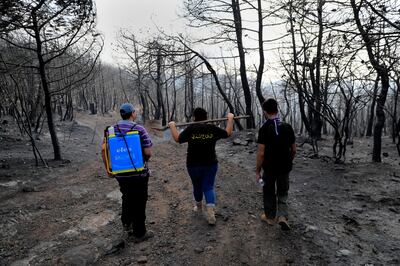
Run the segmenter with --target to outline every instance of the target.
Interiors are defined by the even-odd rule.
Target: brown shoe
[[[260,218],[261,218],[261,220],[265,222],[269,225],[271,225],[271,226],[275,224],[275,220],[273,219],[268,218],[265,213],[263,213]]]
[[[206,206],[207,216],[207,220],[209,225],[214,225],[216,224],[216,220],[215,215],[214,206]]]
[[[284,231],[289,231],[291,229],[288,223],[287,218],[283,216],[279,216],[278,219],[278,224],[282,227],[280,228]]]

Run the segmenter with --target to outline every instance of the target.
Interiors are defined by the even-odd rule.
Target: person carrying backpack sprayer
[[[291,125],[280,121],[278,117],[278,105],[276,99],[268,99],[263,103],[262,107],[264,114],[267,119],[259,130],[258,139],[258,146],[256,168],[256,181],[260,183],[260,179],[264,181],[263,190],[264,212],[261,216],[261,220],[272,226],[276,220],[283,230],[291,230],[288,221],[288,217],[287,202],[289,186],[289,173],[292,169],[292,162],[295,156],[296,152],[295,136]],[[263,174],[261,178],[261,169],[263,169]]]
[[[120,108],[120,112],[122,119],[117,124],[106,129],[104,142],[102,146],[102,153],[104,162],[105,162],[107,171],[110,177],[115,177],[119,184],[122,195],[122,213],[121,217],[124,233],[124,238],[134,236],[134,242],[139,242],[147,239],[153,236],[153,232],[146,230],[145,219],[146,221],[146,205],[148,197],[148,183],[150,174],[146,163],[150,158],[152,154],[151,150],[152,142],[145,128],[134,122],[137,116],[133,105],[129,103],[123,103]],[[133,140],[136,136],[136,142]]]
[[[205,198],[208,224],[215,225],[216,221],[215,214],[215,179],[218,167],[218,163],[215,150],[216,142],[220,139],[229,137],[232,133],[233,129],[233,120],[234,116],[232,113],[228,113],[227,118],[227,124],[225,130],[211,124],[204,124],[202,123],[190,125],[179,134],[174,121],[169,122],[169,127],[173,138],[176,142],[181,143],[188,142],[187,157],[187,169],[193,185],[193,193],[195,201],[195,206],[194,210],[198,212],[202,212],[202,207],[203,193]],[[201,108],[196,108],[193,113],[194,119],[196,121],[203,121],[207,120],[207,112]]]

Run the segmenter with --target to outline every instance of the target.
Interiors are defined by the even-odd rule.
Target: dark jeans
[[[144,177],[126,177],[117,179],[120,186],[120,190],[122,194],[122,212],[121,219],[124,226],[128,226],[132,225],[133,231],[133,235],[137,237],[142,237],[146,232],[145,220],[146,218],[146,205],[148,197],[148,184],[149,176]]]
[[[187,166],[188,173],[192,181],[193,189],[193,194],[196,202],[201,202],[203,198],[203,193],[206,201],[206,204],[211,206],[215,205],[215,191],[214,187],[216,174],[218,169],[218,165],[216,164],[206,166]]]
[[[287,202],[289,186],[289,173],[283,174],[266,174],[264,171],[263,178],[265,183],[263,189],[264,212],[268,218],[272,219],[278,216],[283,216],[288,218]]]

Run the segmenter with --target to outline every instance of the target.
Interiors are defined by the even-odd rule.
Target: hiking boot
[[[139,243],[147,240],[153,237],[154,237],[154,233],[152,231],[148,230],[143,236],[139,237],[133,236],[133,242],[135,243]]]
[[[198,213],[201,213],[202,211],[202,202],[200,201],[201,202],[196,202],[194,207],[193,210]]]
[[[271,219],[267,217],[265,213],[263,213],[260,218],[261,218],[261,220],[265,222],[269,225],[271,226],[275,224],[275,219]]]
[[[209,225],[215,225],[216,221],[214,208],[216,207],[213,206],[206,206],[207,214],[207,220]]]
[[[291,229],[288,223],[287,218],[283,216],[279,216],[278,219],[278,224],[282,227],[280,228],[284,231],[287,231]]]

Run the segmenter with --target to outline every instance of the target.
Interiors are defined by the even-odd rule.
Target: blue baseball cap
[[[136,112],[135,111],[135,109],[133,105],[129,103],[125,103],[121,105],[120,110],[120,114],[123,115],[130,113]]]

